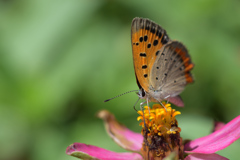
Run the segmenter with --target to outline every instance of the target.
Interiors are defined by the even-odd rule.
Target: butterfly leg
[[[167,112],[167,109],[163,104],[161,101],[158,101],[165,109]]]
[[[146,140],[148,136],[148,134],[149,132],[145,122],[145,119],[144,114],[143,115],[144,129],[143,131],[144,135],[143,135]],[[140,107],[142,111],[143,114],[144,113],[143,108],[143,105],[147,103],[148,108],[149,112],[149,116],[150,114],[150,109],[148,100],[147,98],[145,102],[141,102],[140,105]],[[147,158],[148,160],[150,156],[149,153],[150,153],[148,149],[148,154]],[[148,144],[146,145],[150,145],[148,141],[144,142]]]
[[[169,99],[170,95],[169,94],[166,98],[167,102],[167,105],[169,103]]]
[[[150,108],[148,98],[145,100],[147,100],[147,104],[149,113],[150,116]]]
[[[149,103],[147,98],[147,101],[140,103],[140,107],[144,108],[143,107],[143,104],[147,103],[148,110],[149,112],[149,116],[150,114],[150,108]]]
[[[143,115],[142,114],[143,118],[144,126],[145,130],[147,130],[147,127],[146,126],[144,113],[143,106],[146,102],[145,100],[145,102],[141,102],[140,105],[141,110]]]
[[[149,114],[150,116],[150,108],[149,103],[147,98],[146,101],[141,103],[140,102],[140,107],[142,107],[144,106],[142,105],[147,103]]]
[[[147,101],[142,102],[140,104],[140,108],[143,109],[143,105],[147,103]]]
[[[170,95],[167,96],[163,99],[167,100],[166,104],[170,103],[169,102],[169,99]],[[161,101],[160,103],[165,109],[167,112],[167,109],[162,103]]]
[[[137,103],[140,99],[139,97],[138,100],[136,102],[133,107],[136,112],[138,112],[135,107]]]
[[[169,103],[169,99],[167,99],[167,105]]]

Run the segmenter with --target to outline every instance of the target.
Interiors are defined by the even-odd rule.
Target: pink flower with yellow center
[[[117,122],[113,114],[105,110],[99,112],[98,117],[104,120],[107,132],[114,141],[119,145],[130,152],[120,153],[114,152],[94,146],[81,143],[74,143],[67,147],[66,152],[69,155],[88,160],[90,159],[103,160],[145,160],[149,159],[154,160],[159,160],[168,158],[172,159],[191,160],[228,160],[226,158],[214,153],[225,148],[240,138],[240,115],[225,125],[222,123],[216,123],[214,132],[207,136],[203,137],[184,143],[180,135],[181,130],[175,117],[181,113],[171,108],[170,104],[165,104],[165,109],[158,104],[153,105],[152,109],[144,106],[144,111],[137,111],[140,116],[136,119],[143,121],[139,124],[142,126],[142,130],[141,134],[133,132]]]

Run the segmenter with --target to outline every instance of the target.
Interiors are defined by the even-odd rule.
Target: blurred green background
[[[182,130],[181,134],[184,139],[193,139],[209,134],[212,128],[213,120],[228,122],[240,114],[239,98],[240,98],[240,1],[233,0],[163,1],[116,1],[110,0],[106,1],[96,0],[87,1],[77,0],[0,0],[0,159],[7,160],[45,160],[49,159],[72,160],[76,159],[65,154],[66,147],[75,141],[94,145],[120,152],[124,151],[111,140],[105,132],[102,121],[95,117],[96,112],[102,109],[106,109],[114,113],[118,120],[131,129],[138,132],[141,130],[136,120],[137,114],[132,108],[137,99],[137,95],[132,93],[103,104],[104,100],[130,90],[138,89],[135,79],[133,66],[130,33],[131,22],[134,17],[143,17],[151,19],[165,28],[171,39],[176,39],[184,43],[187,47],[195,64],[193,72],[195,83],[188,86],[182,94],[185,105],[185,109],[179,109],[183,114],[177,117]],[[239,156],[240,140],[218,153],[231,159],[235,159]]]

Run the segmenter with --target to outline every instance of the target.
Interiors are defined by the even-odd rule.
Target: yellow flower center
[[[142,150],[143,158],[148,159],[152,157],[160,159],[162,159],[174,151],[177,152],[177,155],[179,159],[184,156],[183,155],[183,151],[182,140],[180,136],[181,128],[178,127],[178,123],[175,117],[180,114],[182,113],[171,108],[171,104],[167,104],[164,102],[161,103],[165,106],[165,108],[159,104],[154,104],[151,108],[147,106],[145,106],[143,111],[138,111],[139,116],[140,115],[137,119],[138,121],[141,120],[140,125],[141,127],[142,125],[142,132],[141,132],[144,137],[144,140]]]
[[[138,121],[141,120],[143,121],[140,124],[138,124],[144,128],[144,117],[145,119],[145,124],[147,128],[148,128],[150,133],[148,134],[157,133],[160,137],[161,135],[170,134],[176,134],[176,132],[180,132],[181,130],[178,126],[175,116],[181,114],[181,112],[171,108],[171,104],[165,104],[165,102],[163,102],[163,104],[166,108],[166,109],[161,106],[160,104],[154,104],[152,108],[145,106],[143,112],[142,111],[138,111],[139,116],[140,115],[137,119]],[[150,111],[150,115],[149,113]]]

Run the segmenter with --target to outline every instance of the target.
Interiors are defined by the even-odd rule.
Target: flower
[[[183,154],[183,148],[182,139],[180,136],[181,129],[182,128],[178,127],[178,123],[175,117],[175,116],[180,114],[182,113],[173,109],[172,109],[170,104],[165,104],[165,102],[163,102],[164,107],[158,104],[153,105],[152,109],[149,107],[145,106],[143,111],[137,111],[140,116],[136,119],[139,120],[143,120],[140,124],[141,127],[142,125],[142,130],[141,134],[143,135],[144,139],[142,145],[141,152],[144,159],[163,159],[163,158],[168,156],[174,151],[178,159],[183,159],[184,155]]]
[[[214,153],[225,148],[235,141],[240,138],[240,115],[225,125],[222,123],[216,123],[214,132],[207,136],[196,139],[183,144],[180,135],[181,130],[178,126],[175,116],[182,113],[171,108],[169,104],[165,104],[165,108],[163,108],[159,105],[153,105],[152,109],[145,107],[144,111],[138,111],[139,115],[138,119],[143,121],[139,124],[143,127],[141,133],[136,133],[126,128],[125,126],[118,123],[113,114],[105,110],[103,110],[98,113],[98,117],[104,120],[106,130],[110,136],[118,145],[131,152],[119,153],[114,152],[91,145],[87,145],[82,143],[74,143],[67,147],[66,152],[69,155],[84,159],[118,160],[141,160],[150,158],[153,159],[162,159],[162,156],[172,156],[171,151],[174,151],[174,157],[178,159],[193,160],[208,159],[217,160],[226,160],[226,158]],[[160,149],[162,146],[165,151],[164,152]]]

